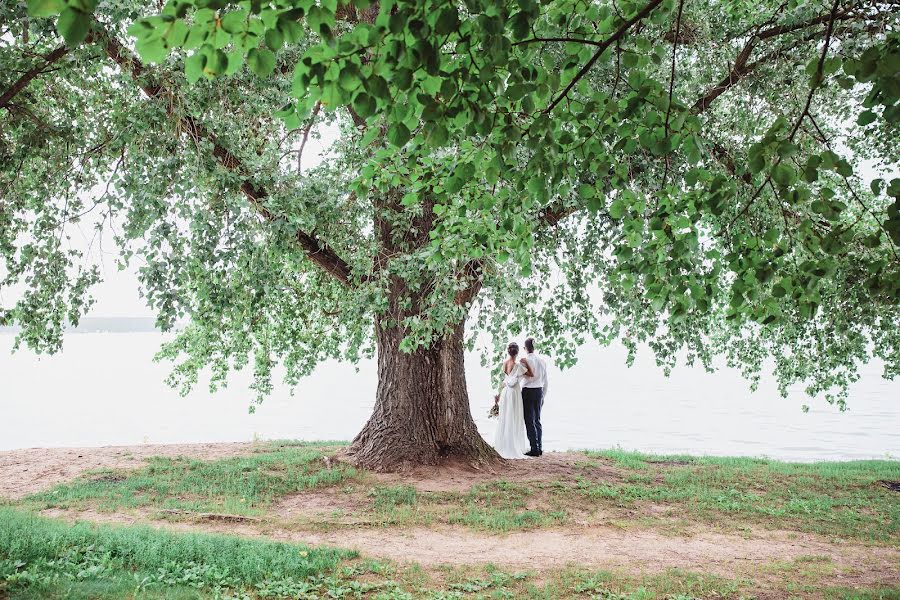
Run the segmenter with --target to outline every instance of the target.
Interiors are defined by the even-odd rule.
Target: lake
[[[362,426],[372,409],[376,379],[373,362],[362,363],[356,371],[352,365],[325,363],[292,394],[282,386],[250,415],[249,377],[239,376],[228,388],[211,395],[203,384],[185,398],[164,384],[169,365],[152,363],[152,357],[166,336],[156,332],[100,333],[66,333],[63,353],[38,358],[26,349],[10,355],[14,335],[0,333],[0,450],[30,447],[125,445],[149,443],[240,441],[259,439],[350,440]],[[711,375],[699,368],[679,368],[667,379],[647,351],[640,354],[633,368],[626,368],[624,348],[585,346],[577,366],[564,372],[550,368],[551,390],[543,414],[546,450],[621,448],[648,452],[760,456],[801,461],[900,457],[900,381],[883,381],[878,364],[867,365],[860,380],[853,386],[847,413],[794,389],[786,399],[779,396],[773,381],[765,378],[755,393],[736,371],[724,368]],[[495,422],[486,418],[493,394],[493,380],[474,355],[467,358],[467,378],[473,413],[484,437],[491,442]],[[804,403],[811,405],[808,414],[800,410]]]

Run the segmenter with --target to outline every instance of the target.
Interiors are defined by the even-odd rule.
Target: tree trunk
[[[373,414],[349,447],[348,459],[359,467],[375,470],[398,470],[418,464],[436,464],[453,457],[475,464],[497,459],[497,455],[479,434],[470,412],[464,369],[463,324],[459,325],[452,333],[429,348],[407,353],[400,350],[402,334],[398,328],[386,328],[379,323],[376,327],[378,364],[378,386]]]

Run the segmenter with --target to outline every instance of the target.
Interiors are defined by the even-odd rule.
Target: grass
[[[726,591],[736,589],[737,583],[681,572],[635,581],[623,576],[562,572],[539,584],[533,581],[533,574],[523,572],[511,573],[492,567],[481,569],[448,569],[438,581],[414,567],[400,570],[385,564],[355,560],[355,553],[330,549],[313,549],[300,545],[209,534],[176,533],[140,526],[70,524],[7,508],[0,508],[0,596],[15,599],[50,598],[116,600],[130,598],[204,599],[209,598],[377,598],[381,600],[487,598],[575,598],[590,593],[593,598],[663,598],[668,588]]]
[[[322,459],[337,448],[286,443],[270,443],[251,455],[210,461],[204,461],[181,458],[152,458],[147,466],[136,470],[120,471],[108,470],[93,472],[71,483],[58,486],[47,492],[31,496],[28,501],[42,508],[91,506],[108,511],[142,507],[249,515],[261,514],[263,509],[282,496],[302,490],[335,485],[356,476],[355,470],[340,464],[329,466]]]
[[[329,549],[312,549],[298,545],[205,534],[177,534],[144,527],[99,526],[82,523],[72,525],[7,508],[0,508],[0,598],[5,594],[12,598],[132,598],[138,594],[150,598],[206,598],[227,591],[235,592],[281,590],[288,596],[319,585],[321,577],[335,570],[340,562],[354,557],[353,553]]]
[[[872,461],[792,463],[752,458],[657,456],[615,450],[602,452],[586,452],[589,457],[621,467],[625,473],[624,482],[595,482],[585,478],[579,480],[575,489],[580,496],[597,502],[619,507],[636,508],[651,503],[668,505],[692,519],[712,523],[739,522],[772,526],[837,537],[879,542],[896,539],[900,531],[900,496],[880,483],[900,480],[900,461]]]
[[[502,532],[559,526],[598,519],[630,527],[643,526],[684,533],[683,524],[704,524],[735,531],[758,525],[877,543],[889,542],[900,538],[900,496],[879,482],[900,480],[900,461],[829,462],[801,464],[750,458],[658,456],[615,450],[587,453],[574,467],[583,474],[559,481],[491,481],[462,492],[421,492],[408,485],[382,485],[342,464],[322,461],[338,447],[323,443],[313,445],[282,442],[265,445],[249,456],[209,461],[157,458],[138,470],[96,472],[27,499],[30,508],[92,508],[108,511],[146,507],[193,512],[215,512],[264,517],[274,501],[297,491],[342,485],[352,503],[352,526],[404,526],[461,525],[478,531]],[[336,521],[318,517],[305,524],[312,527],[342,526]]]
[[[819,534],[842,540],[894,546],[900,538],[900,495],[880,482],[900,480],[900,463],[893,461],[797,464],[759,459],[648,455],[617,450],[584,453],[560,480],[490,480],[463,491],[426,492],[405,484],[388,485],[385,480],[327,460],[338,445],[281,442],[261,445],[249,456],[207,461],[156,458],[137,470],[97,471],[15,504],[20,509],[70,508],[121,511],[144,508],[259,516],[259,532],[271,531],[268,527],[330,530],[339,527],[383,527],[399,533],[406,527],[461,527],[491,533],[600,524],[682,535],[713,528],[742,532],[758,526]],[[433,570],[363,561],[346,552],[220,536],[179,534],[139,527],[70,526],[9,508],[0,508],[0,598],[297,598],[446,599],[497,598],[643,600],[653,599],[754,598],[762,588],[775,597],[839,600],[900,600],[899,588],[852,589],[830,588],[824,581],[840,581],[845,572],[827,556],[810,556],[753,567],[734,580],[705,573],[673,570],[651,575],[572,568],[509,573],[498,567]],[[279,499],[299,491],[335,488],[307,499],[323,499],[323,513],[279,518],[274,505]],[[327,510],[333,498],[339,498],[340,510]]]

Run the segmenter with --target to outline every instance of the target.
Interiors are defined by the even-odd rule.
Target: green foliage
[[[682,2],[671,0],[600,2],[584,7],[570,0],[454,3],[402,0],[373,5],[287,0],[245,3],[170,0],[158,14],[140,3],[99,7],[72,2],[28,2],[29,27],[42,48],[56,43],[45,16],[60,12],[56,24],[70,45],[85,38],[89,12],[119,37],[126,29],[142,59],[157,66],[140,75],[161,88],[151,101],[121,83],[134,74],[98,69],[91,48],[80,47],[58,73],[30,84],[47,88],[39,119],[64,125],[65,135],[37,125],[20,111],[7,111],[2,157],[10,208],[0,212],[6,287],[26,282],[29,292],[0,318],[23,325],[22,340],[39,349],[57,348],[62,324],[87,310],[86,294],[97,275],[79,257],[61,250],[59,231],[86,207],[63,201],[115,174],[99,205],[125,221],[119,238],[125,259],[139,255],[144,292],[166,328],[187,317],[192,324],[161,356],[178,361],[172,382],[189,387],[207,364],[219,386],[231,369],[253,364],[261,397],[270,389],[272,369],[281,361],[292,384],[323,359],[367,356],[374,321],[404,333],[404,351],[430,345],[465,319],[492,338],[486,354],[502,346],[511,330],[535,333],[566,367],[585,338],[649,346],[665,370],[683,359],[710,367],[717,354],[755,380],[769,358],[783,391],[796,382],[842,405],[860,364],[877,356],[889,378],[900,372],[900,183],[897,172],[898,56],[897,12],[878,2]],[[292,163],[291,132],[323,119],[339,119],[344,133],[330,164],[299,177]],[[90,155],[79,184],[64,185],[47,164],[70,170],[72,144]],[[1,46],[3,62],[31,63],[17,37]],[[241,162],[237,165],[205,135],[190,139],[199,121]],[[23,20],[17,4],[3,10]]]

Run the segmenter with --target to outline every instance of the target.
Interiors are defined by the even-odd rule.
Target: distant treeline
[[[67,326],[66,331],[76,333],[96,333],[109,332],[116,333],[139,332],[151,332],[158,331],[153,317],[88,317],[81,320],[77,326]],[[1,326],[0,333],[15,333],[19,330],[18,326]]]

